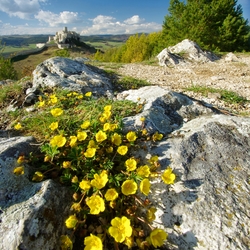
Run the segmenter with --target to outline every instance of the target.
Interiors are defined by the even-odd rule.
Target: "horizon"
[[[78,32],[81,36],[102,35],[118,35],[156,32],[162,30],[162,25],[165,17],[168,13],[169,4],[170,0],[158,0],[154,2],[150,0],[139,1],[129,0],[125,2],[121,2],[114,0],[109,0],[104,2],[101,0],[86,0],[80,3],[74,0],[70,1],[62,0],[33,0],[29,1],[25,0],[0,0],[0,36],[21,35],[52,35],[61,30],[66,26],[68,30]],[[250,5],[250,0],[238,0],[237,4],[242,5],[243,15],[244,18],[250,20]]]

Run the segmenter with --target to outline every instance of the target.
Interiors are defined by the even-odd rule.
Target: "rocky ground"
[[[181,92],[200,101],[211,104],[215,107],[226,111],[248,115],[250,114],[250,103],[243,105],[230,105],[220,100],[220,95],[217,93],[209,93],[207,97],[202,96],[201,94],[188,91],[184,89],[192,86],[203,86],[211,88],[228,90],[235,92],[246,99],[250,100],[250,56],[241,55],[237,57],[237,61],[226,61],[223,58],[214,62],[199,64],[185,64],[184,66],[166,67],[137,64],[126,64],[119,68],[118,73],[122,75],[125,75],[140,79],[146,80],[152,84],[161,86],[173,91]]]

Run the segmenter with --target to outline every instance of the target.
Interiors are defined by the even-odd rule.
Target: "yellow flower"
[[[63,110],[60,108],[54,108],[56,109],[52,109],[51,112],[52,116],[57,117],[63,114]]]
[[[22,127],[21,123],[17,123],[14,127],[16,130],[20,130]]]
[[[129,142],[134,142],[135,141],[137,137],[135,132],[131,131],[132,132],[128,132],[126,136],[126,138],[127,138]]]
[[[104,211],[105,210],[105,206],[103,198],[102,199],[99,195],[95,195],[90,197],[89,196],[86,200],[86,203],[89,208],[90,208],[90,214],[99,214],[99,213]]]
[[[67,228],[75,228],[78,222],[78,220],[75,215],[73,215],[69,216],[69,217],[65,222]]]
[[[110,119],[111,115],[111,112],[109,111],[104,111],[102,115],[106,120]]]
[[[119,146],[122,142],[121,135],[117,134],[118,133],[114,133],[111,137],[111,142],[117,146]]]
[[[70,209],[71,210],[72,210],[76,212],[80,212],[82,208],[81,207],[80,203],[76,202],[78,203],[73,203]]]
[[[87,148],[93,148],[98,149],[99,148],[97,144],[96,144],[94,140],[90,140],[88,144]]]
[[[108,111],[106,112],[111,111],[112,105],[107,105],[104,107],[104,111]]]
[[[105,186],[108,181],[108,176],[107,171],[104,170],[100,173],[102,174],[97,175],[99,174],[94,174],[94,178],[95,179],[91,180],[91,184],[92,186],[98,188],[96,189],[101,189]]]
[[[50,98],[50,102],[54,104],[57,103],[58,100],[56,96],[55,95],[51,95]]]
[[[76,136],[70,136],[70,143],[69,143],[71,147],[72,147],[76,146],[77,138]]]
[[[80,130],[77,134],[77,139],[80,141],[82,141],[86,139],[87,137],[87,133],[85,132],[80,132]]]
[[[26,156],[22,155],[18,157],[17,162],[18,164],[22,164],[21,163],[25,162],[25,157]]]
[[[144,122],[146,119],[145,117],[140,117],[140,121]]]
[[[88,92],[86,93],[85,94],[86,97],[91,97],[92,96],[92,92]]]
[[[158,210],[154,207],[152,207],[148,209],[147,212],[147,218],[149,222],[150,222],[154,221],[156,217],[155,214],[155,212]]]
[[[144,166],[140,166],[137,170],[137,174],[142,177],[149,177],[150,173],[150,169],[149,166],[145,165]]]
[[[127,160],[126,160],[125,164],[127,171],[132,171],[136,169],[137,163],[135,159],[131,158]]]
[[[58,122],[52,122],[49,127],[52,131],[58,128]]]
[[[90,158],[94,157],[96,152],[96,148],[88,148],[85,153],[84,152],[85,157]]]
[[[18,166],[20,167],[16,167],[13,171],[14,174],[17,175],[23,175],[24,173],[24,167],[22,166]]]
[[[140,189],[141,193],[142,193],[147,196],[149,194],[150,188],[151,185],[149,180],[146,178],[147,179],[143,179],[140,184]]]
[[[79,95],[78,94],[77,99],[83,99],[83,95],[81,95],[83,94]]]
[[[126,146],[119,146],[117,150],[117,152],[121,155],[125,155],[127,153],[128,149],[128,147]]]
[[[157,131],[153,136],[153,140],[155,141],[159,140],[158,141],[162,139],[163,138],[163,134],[159,134]]]
[[[90,189],[91,187],[90,181],[88,180],[82,180],[79,184],[79,186],[82,190],[86,191]]]
[[[116,189],[112,188],[110,190],[109,188],[105,194],[105,199],[108,201],[113,201],[118,198],[118,191],[117,193]]]
[[[127,237],[131,237],[132,233],[132,228],[130,224],[130,220],[127,217],[123,216],[121,218],[117,217],[111,220],[111,227],[109,227],[108,231],[110,235],[114,238],[116,242],[122,243],[126,238]]]
[[[61,250],[72,250],[73,248],[73,244],[70,238],[66,235],[62,235],[60,238],[61,245],[60,243]]]
[[[143,135],[147,135],[148,131],[147,133],[147,129],[143,129],[142,132]]]
[[[111,146],[107,148],[106,149],[107,154],[108,153],[112,153],[113,151],[113,147]]]
[[[106,122],[106,118],[102,116],[102,117],[99,118],[99,120],[101,123],[105,123]]]
[[[151,156],[151,158],[149,160],[150,163],[153,164],[156,162],[158,162],[158,157],[156,154],[155,156]]]
[[[118,128],[118,125],[116,124],[110,124],[110,131],[113,131]]]
[[[150,240],[152,244],[155,248],[157,247],[161,247],[166,239],[168,235],[166,232],[161,229],[154,229],[150,234]]]
[[[79,177],[76,176],[72,177],[72,178],[71,182],[74,183],[78,183],[78,178]]]
[[[124,244],[129,248],[127,249],[131,249],[133,246],[134,242],[132,237],[126,237],[124,242],[122,243]]]
[[[50,145],[53,147],[62,147],[64,146],[66,142],[66,138],[61,135],[56,135],[58,136],[54,136],[50,141]]]
[[[38,107],[43,107],[45,105],[45,101],[41,101],[38,103]]]
[[[32,181],[34,181],[38,182],[42,181],[44,177],[43,173],[39,172],[41,171],[36,171],[33,176]]]
[[[108,131],[110,128],[110,123],[105,123],[103,126],[103,131]]]
[[[109,206],[114,209],[116,205],[116,202],[114,201],[110,201]]]
[[[106,133],[100,130],[95,136],[97,142],[101,143],[103,141],[107,139],[107,137]]]
[[[103,245],[101,239],[97,236],[95,236],[92,234],[89,235],[91,236],[85,237],[84,241],[84,245],[85,245],[87,246],[83,249],[86,250],[101,250],[103,249]]]
[[[86,121],[82,122],[84,123],[80,126],[82,129],[87,129],[90,125],[90,121],[88,120]]]
[[[71,166],[71,162],[69,161],[64,161],[62,165],[62,167],[66,169],[66,168],[70,168]]]
[[[128,195],[135,194],[137,190],[137,183],[133,180],[128,180],[124,181],[122,185],[121,190],[124,195]]]
[[[173,172],[172,174],[172,170],[169,166],[164,172],[162,175],[162,177],[161,177],[165,184],[173,184],[176,177],[176,176]]]

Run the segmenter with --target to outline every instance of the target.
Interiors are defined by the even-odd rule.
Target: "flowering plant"
[[[84,98],[91,102],[92,92],[83,95],[74,92],[67,94],[65,98],[60,98],[55,95],[48,97],[48,101],[42,100],[36,105],[40,109],[45,109],[47,104],[50,108],[49,112],[51,121],[46,136],[46,142],[40,147],[43,154],[43,163],[40,171],[36,171],[33,177],[34,182],[49,178],[52,172],[59,176],[60,182],[71,186],[74,191],[71,209],[72,213],[65,221],[65,227],[74,230],[75,237],[84,237],[85,249],[103,249],[103,245],[109,245],[110,249],[119,249],[119,244],[125,244],[128,248],[137,247],[137,249],[148,249],[162,246],[167,237],[167,233],[161,229],[153,228],[151,224],[155,217],[156,210],[148,201],[152,178],[160,176],[159,169],[160,165],[157,156],[152,156],[147,162],[143,159],[136,158],[132,153],[140,146],[142,141],[154,141],[161,140],[164,135],[157,133],[150,136],[144,128],[136,131],[123,132],[121,118],[112,111],[113,107],[111,103],[98,106],[99,114],[89,114],[83,119],[77,119],[77,122],[67,125],[64,117],[67,113],[67,107],[73,104],[76,115],[84,112],[84,108],[80,109],[78,105]],[[176,176],[169,167],[161,177],[165,184],[173,184]],[[63,234],[61,238],[61,249],[73,249],[73,238]],[[143,229],[142,222],[148,227],[149,233],[140,233]],[[17,174],[23,173],[23,167],[13,171]],[[147,210],[146,216],[142,219],[142,209]]]

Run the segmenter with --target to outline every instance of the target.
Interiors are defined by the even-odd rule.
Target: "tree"
[[[3,46],[1,49],[0,47],[0,80],[13,79],[13,80],[17,79],[17,73],[13,65],[11,58],[4,58],[3,54],[4,48]],[[1,46],[1,42],[0,44]]]
[[[248,21],[243,18],[243,13],[241,5],[237,5],[237,0],[189,0],[185,1],[175,0],[170,0],[169,14],[165,16],[162,33],[162,42],[165,47],[175,44],[187,38],[196,42],[203,48],[212,50],[229,51],[235,51],[250,50],[249,43],[250,32],[249,30]]]

